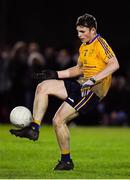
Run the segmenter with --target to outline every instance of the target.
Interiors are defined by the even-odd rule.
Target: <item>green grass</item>
[[[75,164],[75,169],[72,171],[55,172],[51,169],[56,165],[58,158],[60,158],[60,152],[56,140],[54,131],[51,126],[42,126],[40,133],[40,139],[36,142],[30,141],[27,139],[23,139],[17,138],[9,134],[9,130],[11,126],[7,125],[1,125],[0,128],[0,179],[7,179],[130,179],[130,128],[94,127],[76,127],[70,128],[71,140],[71,152],[73,160]]]

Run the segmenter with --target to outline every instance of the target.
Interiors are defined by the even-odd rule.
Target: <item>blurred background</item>
[[[90,13],[96,17],[98,24],[98,32],[102,37],[106,39],[114,51],[120,63],[120,68],[117,72],[113,74],[113,78],[112,85],[108,94],[105,99],[101,102],[93,112],[79,118],[79,117],[72,121],[72,125],[91,125],[114,126],[129,126],[130,122],[130,112],[129,110],[130,102],[130,38],[129,34],[130,28],[130,15],[128,2],[123,1],[113,4],[112,2],[88,1],[75,2],[71,1],[44,1],[36,0],[38,1],[10,0],[0,0],[0,123],[9,123],[9,115],[11,110],[16,106],[23,105],[32,110],[35,90],[37,84],[33,78],[33,73],[46,68],[50,68],[56,70],[60,70],[65,69],[74,65],[77,63],[78,51],[81,42],[78,40],[75,25],[77,18],[84,13]],[[54,97],[49,97],[49,107],[43,121],[48,124],[51,124],[53,115],[62,102],[58,99]]]

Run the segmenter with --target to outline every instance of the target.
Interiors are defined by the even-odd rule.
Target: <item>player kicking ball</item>
[[[63,100],[63,102],[55,114],[53,120],[53,124],[55,131],[61,154],[61,158],[57,165],[55,166],[54,170],[71,170],[75,167],[70,154],[70,139],[69,130],[67,126],[68,122],[81,114],[84,114],[93,109],[106,95],[110,87],[111,83],[112,74],[119,68],[119,64],[115,54],[112,49],[105,40],[97,32],[97,23],[96,18],[89,14],[85,14],[77,18],[76,28],[78,36],[82,43],[79,49],[79,56],[78,60],[77,65],[65,70],[59,71],[45,70],[40,73],[36,74],[36,77],[41,80],[36,89],[33,107],[33,119],[31,125],[27,127],[17,130],[11,129],[10,132],[16,136],[27,138],[31,140],[38,140],[39,134],[39,130],[42,119],[43,119],[48,106],[48,96],[51,95],[55,96]]]

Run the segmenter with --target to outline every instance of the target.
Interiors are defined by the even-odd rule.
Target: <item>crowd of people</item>
[[[0,123],[8,123],[10,111],[16,106],[22,105],[27,107],[32,111],[35,90],[38,82],[34,77],[34,73],[39,72],[45,69],[62,70],[70,67],[77,64],[78,51],[76,50],[70,52],[68,49],[64,48],[58,49],[58,50],[51,46],[44,47],[42,50],[41,46],[36,42],[32,42],[28,43],[20,41],[11,46],[2,47],[0,50],[0,100]],[[130,90],[127,78],[129,78],[121,74],[113,76],[112,84],[108,94],[100,104],[97,107],[93,113],[87,114],[84,121],[81,120],[82,116],[74,121],[76,125],[77,124],[90,124],[115,125],[119,125],[128,126],[130,117],[129,110],[130,94]],[[45,118],[45,123],[51,123],[51,118],[60,104],[60,100],[50,96],[51,100]]]
[[[32,110],[32,106],[35,90],[38,83],[38,82],[34,77],[34,73],[39,72],[44,69],[52,69],[54,70],[59,69],[63,69],[73,65],[75,62],[76,58],[76,54],[72,57],[70,53],[70,52],[65,49],[56,50],[54,47],[47,46],[43,50],[38,43],[34,42],[27,43],[22,41],[18,41],[20,42],[16,42],[12,47],[8,46],[0,49],[0,100],[1,98],[0,105],[0,122],[8,122],[9,120],[9,116],[10,110],[16,106],[23,105],[27,107]]]

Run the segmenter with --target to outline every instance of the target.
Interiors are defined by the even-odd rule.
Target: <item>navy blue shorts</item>
[[[75,80],[64,80],[64,83],[68,94],[68,98],[65,101],[69,104],[77,111],[81,114],[85,114],[94,108],[95,108],[95,106],[99,103],[100,99],[96,94],[91,91],[88,92],[87,96],[83,97],[81,97],[81,85]]]

